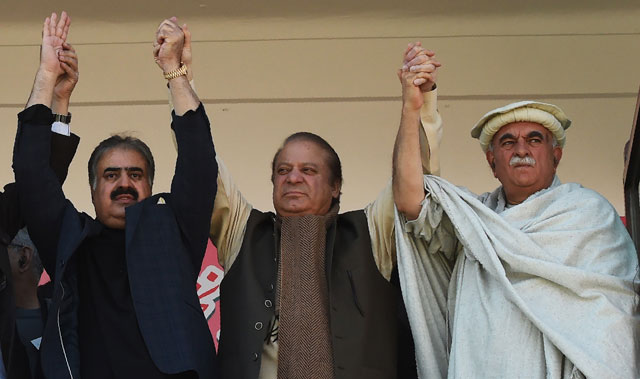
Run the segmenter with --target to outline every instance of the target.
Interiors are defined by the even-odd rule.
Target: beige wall
[[[489,109],[528,97],[560,105],[573,120],[559,174],[562,181],[577,181],[602,193],[623,213],[622,148],[629,135],[640,78],[640,25],[640,6],[619,1],[603,7],[594,2],[565,1],[561,6],[543,2],[540,9],[519,10],[505,2],[475,2],[450,8],[440,3],[436,13],[429,12],[428,4],[408,3],[419,10],[399,10],[378,2],[366,11],[354,2],[328,4],[329,10],[302,10],[283,0],[272,3],[276,9],[242,13],[242,4],[215,15],[216,3],[186,1],[182,8],[166,9],[166,15],[184,15],[194,34],[196,88],[210,116],[216,147],[245,196],[260,209],[270,209],[269,161],[281,140],[293,131],[308,130],[321,134],[333,144],[343,160],[345,181],[342,209],[360,208],[376,197],[389,178],[392,147],[400,111],[399,84],[395,75],[405,43],[417,39],[436,51],[443,65],[439,78],[440,110],[445,121],[445,134],[442,146],[442,176],[479,193],[497,187],[476,142],[469,137],[469,128]],[[123,16],[114,10],[128,5],[119,0],[107,7],[103,3],[92,9],[84,3],[72,1],[65,4],[73,19],[70,41],[76,45],[80,58],[81,80],[72,99],[72,130],[83,138],[64,190],[80,209],[92,212],[87,182],[86,163],[93,146],[113,132],[132,131],[149,143],[156,157],[158,169],[155,192],[169,189],[175,154],[169,131],[166,84],[151,57],[151,39],[161,15],[152,2]],[[1,4],[0,65],[4,83],[0,96],[0,183],[12,181],[11,152],[15,128],[15,115],[26,101],[37,65],[40,26],[47,9],[39,14],[11,2]]]

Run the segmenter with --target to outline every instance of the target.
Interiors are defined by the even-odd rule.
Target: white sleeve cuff
[[[68,124],[63,123],[59,121],[56,121],[52,124],[51,128],[52,132],[67,136],[70,136],[70,125]]]

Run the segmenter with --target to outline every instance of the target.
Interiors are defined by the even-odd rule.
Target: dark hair
[[[155,163],[151,152],[149,148],[144,142],[137,138],[124,135],[114,135],[104,140],[93,150],[88,163],[88,169],[89,183],[92,189],[95,189],[97,173],[96,173],[98,163],[104,154],[111,149],[118,148],[126,150],[132,150],[141,154],[147,162],[149,183],[151,187],[153,184],[155,169]]]
[[[279,155],[287,144],[294,141],[305,141],[314,143],[327,153],[327,158],[326,162],[330,172],[329,180],[330,184],[338,183],[340,189],[343,183],[341,162],[337,153],[329,143],[321,137],[313,133],[307,132],[297,132],[287,137],[274,155],[271,166],[271,181],[274,182],[276,161]],[[334,198],[333,203],[339,202],[341,193],[340,191],[338,198]]]

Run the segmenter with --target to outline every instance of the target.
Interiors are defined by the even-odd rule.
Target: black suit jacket
[[[162,372],[172,374],[191,370],[197,372],[200,378],[216,378],[214,345],[196,293],[196,282],[206,247],[211,216],[216,191],[217,165],[207,117],[201,104],[197,111],[190,111],[180,117],[174,116],[172,127],[175,132],[178,148],[178,157],[170,193],[152,196],[126,209],[126,256],[131,292],[137,319],[145,344],[153,361]],[[42,150],[48,146],[47,135],[42,130],[49,120],[45,117],[50,111],[42,105],[35,105],[22,112],[19,116],[21,127],[17,137],[14,155],[14,169],[17,183],[21,192],[21,200],[27,224],[46,268],[55,273],[53,298],[41,345],[42,367],[47,378],[80,378],[80,353],[78,345],[78,302],[77,273],[81,268],[77,261],[76,252],[85,239],[99,231],[100,223],[84,213],[79,213],[64,196],[47,165],[43,164]]]
[[[3,361],[9,379],[18,378],[23,379],[29,377],[29,370],[28,359],[23,347],[17,336],[15,322],[15,303],[14,292],[11,277],[11,269],[6,248],[17,232],[25,225],[21,215],[18,197],[18,190],[15,183],[10,183],[4,187],[4,192],[0,192],[0,345]],[[51,151],[49,163],[61,185],[66,178],[68,167],[76,151],[79,140],[77,135],[65,136],[48,131],[51,135]]]

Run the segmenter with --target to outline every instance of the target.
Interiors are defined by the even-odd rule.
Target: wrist
[[[163,73],[165,79],[169,80],[170,81],[177,78],[184,76],[188,78],[188,70],[186,65],[182,64],[179,68],[166,72]]]
[[[50,83],[54,85],[57,80],[58,76],[58,74],[44,67],[40,66],[36,74],[36,80],[41,82],[42,83]]]
[[[172,62],[167,62],[162,65],[162,69],[165,74],[173,71],[179,69],[182,65],[180,61],[170,61]]]
[[[68,113],[69,103],[69,97],[63,96],[59,96],[54,94],[52,101],[52,105],[51,108],[53,113],[58,114],[62,114],[64,115]]]
[[[421,107],[422,106],[419,106],[403,103],[402,110],[402,114],[405,116],[419,115]]]

